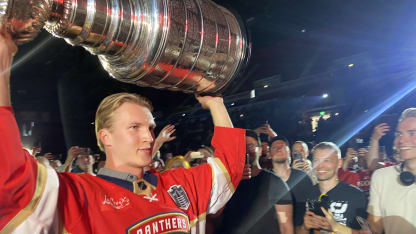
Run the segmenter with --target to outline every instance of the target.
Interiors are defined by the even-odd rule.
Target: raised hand
[[[275,137],[276,136],[278,135],[275,132],[268,123],[266,123],[260,127],[254,130],[259,134],[262,133],[267,135],[271,138]]]
[[[222,104],[223,106],[223,98],[221,97],[205,96],[201,96],[195,95],[196,98],[201,105],[203,109],[209,109],[215,106],[215,105]]]
[[[377,125],[374,129],[372,136],[371,135],[371,140],[375,140],[378,141],[390,130],[390,126],[389,125],[385,123],[380,123],[382,124]]]
[[[159,141],[162,144],[166,142],[172,141],[172,140],[176,139],[176,136],[171,136],[176,130],[174,125],[168,124],[170,125],[166,125],[161,131],[157,137],[155,141]]]

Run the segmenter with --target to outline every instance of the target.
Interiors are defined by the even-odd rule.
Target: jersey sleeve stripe
[[[226,168],[222,162],[219,158],[214,158],[215,164],[218,167],[213,168],[213,173],[217,173],[219,172],[218,169],[220,169],[222,173],[221,173],[225,178],[229,187],[230,191],[233,193],[235,192],[235,188],[232,182],[229,174]],[[212,168],[212,166],[214,165],[210,164]]]
[[[234,186],[232,182],[229,174],[222,162],[219,158],[209,158],[208,163],[212,169],[212,185],[210,199],[207,210],[207,213],[210,214],[216,213],[220,209],[221,209],[232,196],[235,190]]]
[[[39,163],[38,164],[37,177],[36,182],[36,186],[34,194],[31,200],[26,207],[21,210],[0,232],[0,234],[7,233],[11,233],[18,226],[26,220],[28,216],[29,216],[33,213],[37,206],[45,189],[46,179],[46,169],[44,165]]]

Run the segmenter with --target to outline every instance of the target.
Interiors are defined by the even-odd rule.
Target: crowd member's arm
[[[373,231],[374,234],[382,234],[384,231],[384,229],[382,221],[382,209],[381,205],[380,196],[382,194],[381,189],[383,185],[383,179],[380,175],[379,171],[375,171],[373,175],[371,180],[370,193],[370,199],[369,204],[367,210],[368,215],[368,219],[370,226]]]
[[[370,230],[356,230],[341,224],[335,221],[331,212],[321,208],[325,215],[325,217],[319,216],[310,211],[307,211],[304,217],[304,223],[300,226],[296,228],[296,234],[309,234],[310,230],[313,229],[319,230],[322,229],[326,230],[330,230],[338,234],[371,234]]]
[[[285,234],[292,234],[294,233],[293,216],[293,205],[291,204],[275,204],[275,208],[276,216],[278,220],[280,231],[280,233]]]
[[[84,151],[84,149],[77,146],[72,146],[68,151],[67,156],[65,162],[62,166],[57,169],[57,171],[62,172],[71,172],[73,163],[74,161],[77,157],[79,155]]]
[[[271,138],[272,140],[272,138],[277,136],[276,132],[274,131],[268,123],[265,124],[255,130],[258,134],[262,133],[267,135],[270,141]]]
[[[368,220],[369,223],[373,234],[382,234],[384,232],[384,228],[382,222],[382,218],[378,216],[374,216],[370,214],[369,213]]]
[[[349,165],[349,164],[353,159],[353,158],[357,156],[357,152],[352,148],[348,148],[346,153],[345,158],[343,161],[342,168],[344,171],[348,169]]]
[[[370,139],[370,146],[368,152],[367,163],[369,170],[373,171],[379,168],[380,168],[379,159],[379,140],[389,131],[389,127],[390,126],[385,123],[384,123],[377,125],[374,129],[373,133]]]
[[[327,221],[323,217],[316,215],[312,212],[310,211],[306,211],[303,222],[303,224],[297,227],[296,230],[296,234],[309,234],[311,229],[315,229],[319,230],[320,228],[324,226],[328,226]]]
[[[171,136],[176,130],[174,125],[169,125],[171,124],[167,125],[160,131],[154,142],[154,144],[152,152],[152,156],[154,157],[164,143],[174,140],[177,137],[175,136]]]

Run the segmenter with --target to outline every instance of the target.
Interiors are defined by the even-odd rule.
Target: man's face
[[[127,103],[122,104],[115,112],[113,118],[111,129],[109,129],[106,144],[106,151],[112,158],[117,167],[138,168],[142,168],[148,165],[152,162],[152,152],[154,141],[154,132],[155,124],[154,119],[149,109],[140,105],[133,103]]]
[[[271,145],[270,150],[270,154],[273,162],[280,163],[282,163],[287,162],[290,152],[289,148],[284,141],[280,140],[275,140]]]
[[[86,154],[82,154],[84,155],[79,155],[78,154],[76,163],[83,171],[87,171],[89,167],[93,165],[94,163],[94,159],[92,155]]]
[[[337,177],[337,172],[339,167],[340,169],[342,161],[343,160],[339,160],[337,156],[335,151],[331,149],[319,149],[314,152],[313,157],[313,166],[316,174],[319,181],[324,181],[329,180],[335,177]]]
[[[301,155],[303,160],[307,160],[306,159],[308,155],[308,149],[304,147],[305,146],[301,143],[295,143],[292,147],[292,156],[296,154]]]
[[[395,133],[395,137],[394,144],[396,148],[399,152],[402,160],[415,159],[416,157],[416,118],[414,117],[407,117],[409,118],[405,118],[402,122],[400,122]]]
[[[249,163],[252,164],[256,158],[256,155],[261,155],[261,147],[260,147],[258,142],[257,139],[254,138],[250,136],[246,136],[246,151],[249,155]]]

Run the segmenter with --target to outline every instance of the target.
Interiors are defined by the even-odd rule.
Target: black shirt
[[[367,218],[367,214],[366,210],[367,206],[367,200],[365,194],[361,190],[354,186],[347,184],[343,182],[339,182],[335,187],[326,193],[329,198],[329,207],[334,216],[335,220],[340,223],[354,229],[362,229],[357,221],[356,217],[359,216],[366,219]],[[306,196],[308,203],[312,203],[316,204],[321,193],[317,183],[310,192]]]
[[[311,180],[308,175],[304,172],[300,170],[295,169],[291,169],[290,176],[286,182],[290,189],[290,192],[292,196],[293,208],[293,223],[295,227],[300,226],[303,222],[303,218],[305,214],[306,208],[306,194],[312,190],[313,184]]]
[[[222,215],[222,218],[216,229],[215,233],[259,233],[263,234],[272,233],[280,233],[280,232],[274,209],[274,204],[291,204],[292,202],[288,186],[286,184],[281,178],[272,172],[263,169],[260,174],[248,180],[242,180],[238,186],[235,193],[227,204]]]

